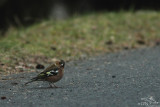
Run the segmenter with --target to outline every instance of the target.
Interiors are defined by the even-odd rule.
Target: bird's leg
[[[60,88],[58,87],[54,84],[53,84],[55,88]]]
[[[49,84],[52,89],[53,87],[53,85],[51,81]]]
[[[60,88],[58,87],[55,85],[54,84],[54,83],[50,82],[49,84],[51,88],[55,87],[53,88]]]

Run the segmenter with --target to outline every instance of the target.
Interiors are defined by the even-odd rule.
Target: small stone
[[[137,43],[141,45],[144,45],[145,43],[145,41],[143,40],[137,40]]]
[[[123,48],[124,50],[128,50],[130,48],[128,46],[124,46]]]
[[[2,63],[0,63],[1,66],[4,66],[4,64]]]
[[[18,85],[18,83],[17,82],[13,82],[10,84],[14,85]]]
[[[117,76],[113,75],[112,78],[115,78]]]
[[[36,69],[44,69],[45,68],[44,65],[40,64],[37,64],[36,67]]]
[[[7,98],[4,96],[1,97],[2,101],[3,100]]]
[[[155,45],[158,45],[156,46],[160,45],[160,40],[156,40],[158,41],[155,41]]]
[[[105,44],[108,45],[112,45],[113,43],[113,41],[109,40],[110,41],[106,41]]]
[[[92,70],[92,68],[88,68],[85,70]]]
[[[57,48],[53,46],[49,47],[54,51],[58,49]]]

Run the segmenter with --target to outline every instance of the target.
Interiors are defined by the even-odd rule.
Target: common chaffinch
[[[64,73],[64,68],[65,64],[64,60],[59,60],[61,61],[57,61],[53,64],[49,66],[42,72],[35,77],[31,79],[32,80],[24,84],[27,85],[29,83],[36,81],[48,81],[51,87],[55,86],[53,87],[58,88],[58,87],[53,84],[58,81],[63,77]]]

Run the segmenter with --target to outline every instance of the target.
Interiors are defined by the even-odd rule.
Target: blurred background
[[[150,47],[160,45],[160,3],[155,0],[0,0],[0,68],[0,74],[8,74],[27,71],[34,71],[35,66],[39,64],[43,65],[52,63],[56,59],[64,59],[65,61],[85,59],[91,56],[100,55],[104,53],[118,52],[124,50],[139,48]]]
[[[9,25],[20,26],[29,25],[35,22],[39,22],[43,19],[65,19],[72,16],[73,15],[78,14],[82,14],[91,12],[104,11],[115,11],[126,10],[130,10],[134,11],[142,9],[145,10],[159,10],[160,8],[160,4],[158,1],[154,0],[0,0],[0,11],[1,15],[0,20],[0,29],[3,30],[7,29]]]

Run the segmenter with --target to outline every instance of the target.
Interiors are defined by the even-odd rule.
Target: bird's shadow
[[[24,85],[23,87],[26,87],[28,89],[63,89],[74,88],[76,87],[69,84],[68,85],[55,87],[48,86],[44,87],[46,86],[40,87],[36,87],[38,86],[33,87],[32,85],[32,87],[28,87],[28,85]]]
[[[38,86],[35,87],[31,86],[33,87],[28,87],[28,85],[24,85],[23,87],[26,87],[28,89],[63,89],[65,87],[53,87],[49,86],[43,87],[36,87]]]
[[[31,89],[62,89],[62,87],[31,87],[33,88],[28,88]]]

